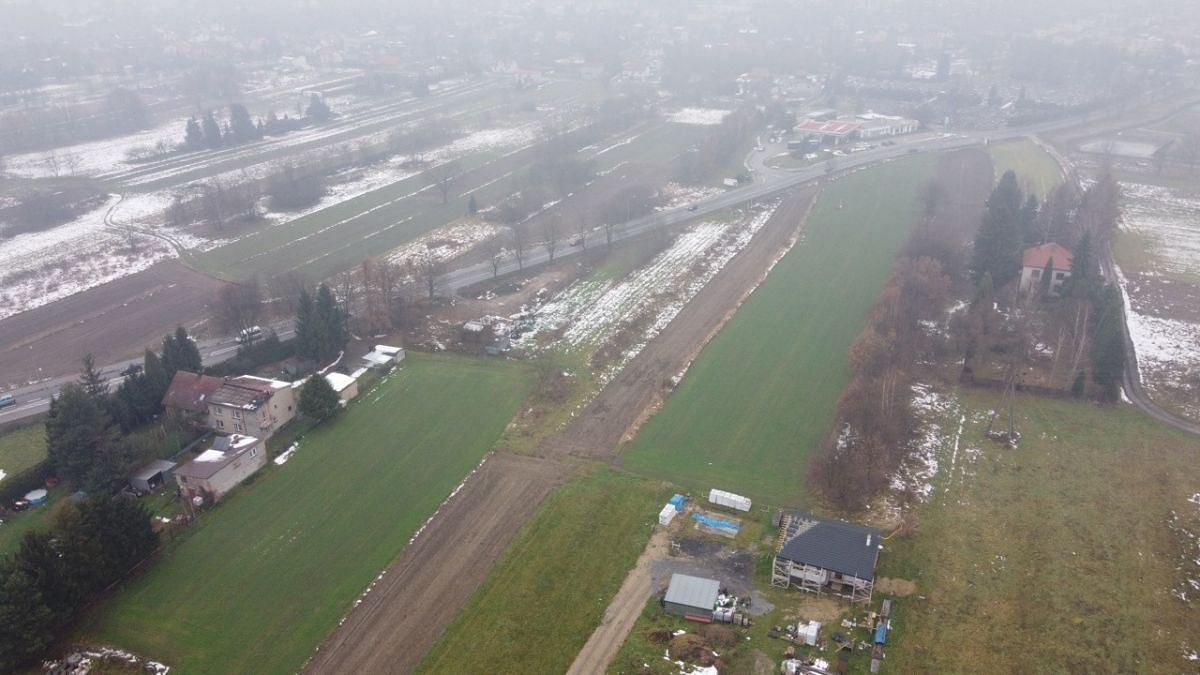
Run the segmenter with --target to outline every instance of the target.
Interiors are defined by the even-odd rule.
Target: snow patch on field
[[[1200,369],[1200,324],[1146,314],[1139,311],[1131,298],[1131,294],[1136,293],[1138,286],[1127,278],[1119,267],[1114,266],[1126,307],[1126,320],[1129,333],[1134,345],[1139,375],[1143,385],[1152,392],[1159,386],[1183,386],[1182,378],[1192,371]]]
[[[6,157],[6,171],[12,175],[28,178],[41,178],[61,176],[76,176],[108,174],[137,166],[128,161],[130,152],[142,149],[152,150],[157,146],[172,150],[183,138],[187,118],[179,118],[135,134],[69,146],[49,151],[28,153]]]
[[[730,112],[729,110],[693,107],[687,107],[666,114],[667,120],[674,123],[707,126],[720,124]]]
[[[399,264],[410,262],[416,263],[424,261],[430,256],[434,262],[442,263],[455,259],[489,238],[498,232],[499,228],[491,224],[482,222],[466,222],[439,228],[387,253],[386,257],[389,261]]]
[[[698,223],[676,238],[672,245],[646,265],[619,281],[590,279],[575,282],[534,313],[535,329],[522,337],[522,344],[534,344],[534,337],[543,333],[562,330],[562,337],[555,346],[568,350],[595,348],[612,339],[628,322],[643,319],[645,326],[626,350],[597,377],[601,386],[610,380],[674,319],[686,304],[739,252],[744,248],[773,214],[776,203],[764,211],[749,213],[743,220],[733,223],[709,221]]]
[[[726,191],[721,188],[706,186],[682,185],[674,182],[669,182],[659,191],[664,203],[657,210],[662,211],[674,209],[710,198]]]
[[[111,195],[104,205],[77,218],[72,222],[43,232],[22,234],[0,243],[0,319],[35,308],[116,279],[139,272],[162,260],[175,255],[171,246],[163,240],[140,234],[133,234],[134,248],[130,247],[130,235],[106,227],[105,216],[117,203],[120,197]]]
[[[1124,228],[1149,238],[1153,244],[1153,252],[1160,262],[1158,271],[1200,274],[1200,199],[1169,188],[1133,183],[1122,183]]]
[[[943,427],[951,412],[958,408],[957,398],[934,390],[929,385],[917,383],[912,386],[913,396],[911,410],[918,423],[914,438],[910,445],[910,454],[891,481],[891,487],[895,492],[912,495],[920,502],[928,501],[933,492],[933,483],[938,474],[940,466],[939,457],[950,442],[956,451],[960,441],[964,419],[960,419],[957,428],[948,430]],[[951,451],[951,466],[956,459],[957,452]]]

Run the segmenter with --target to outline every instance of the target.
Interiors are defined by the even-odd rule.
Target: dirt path
[[[544,442],[534,457],[519,457],[504,453],[495,454],[431,522],[313,656],[305,673],[411,673],[493,567],[494,562],[552,489],[571,476],[577,464],[573,458],[614,459],[620,445],[659,404],[666,392],[664,382],[684,368],[766,274],[772,263],[795,241],[797,230],[816,193],[809,188],[791,193],[760,232],[598,396],[574,424]],[[624,604],[614,616],[625,622],[627,613]]]
[[[626,578],[617,594],[606,610],[602,620],[574,661],[567,675],[586,675],[605,672],[609,664],[616,655],[653,592],[652,577],[652,565],[668,556],[669,538],[665,529],[656,530],[634,568]]]

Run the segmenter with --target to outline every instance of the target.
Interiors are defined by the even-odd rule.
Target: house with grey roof
[[[878,530],[847,522],[823,518],[809,514],[788,514],[782,519],[780,535],[772,570],[772,584],[783,588],[796,587],[808,592],[837,595],[855,602],[869,602],[873,592],[875,569],[881,544],[881,534]]]

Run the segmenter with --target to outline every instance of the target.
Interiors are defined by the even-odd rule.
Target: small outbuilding
[[[358,392],[356,379],[352,376],[336,372],[331,372],[324,376],[326,380],[337,393],[340,400],[343,404],[347,403],[355,397]]]
[[[189,499],[198,496],[215,501],[220,500],[224,495],[266,464],[267,456],[263,441],[255,437],[235,434],[215,438],[211,447],[203,451],[195,459],[175,469],[175,478],[184,496]]]
[[[664,610],[670,614],[698,621],[711,622],[720,590],[720,583],[715,580],[675,573],[671,578],[663,603]]]
[[[176,464],[166,460],[157,459],[150,462],[137,470],[129,479],[129,486],[139,492],[146,493],[153,492],[161,488],[167,483],[172,481]]]

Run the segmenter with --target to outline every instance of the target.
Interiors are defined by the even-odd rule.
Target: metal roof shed
[[[664,600],[664,608],[667,613],[681,616],[698,618],[710,622],[720,589],[719,581],[677,573],[672,575]]]
[[[176,463],[160,459],[151,461],[142,467],[129,478],[129,483],[132,488],[141,492],[150,492],[172,480]]]

